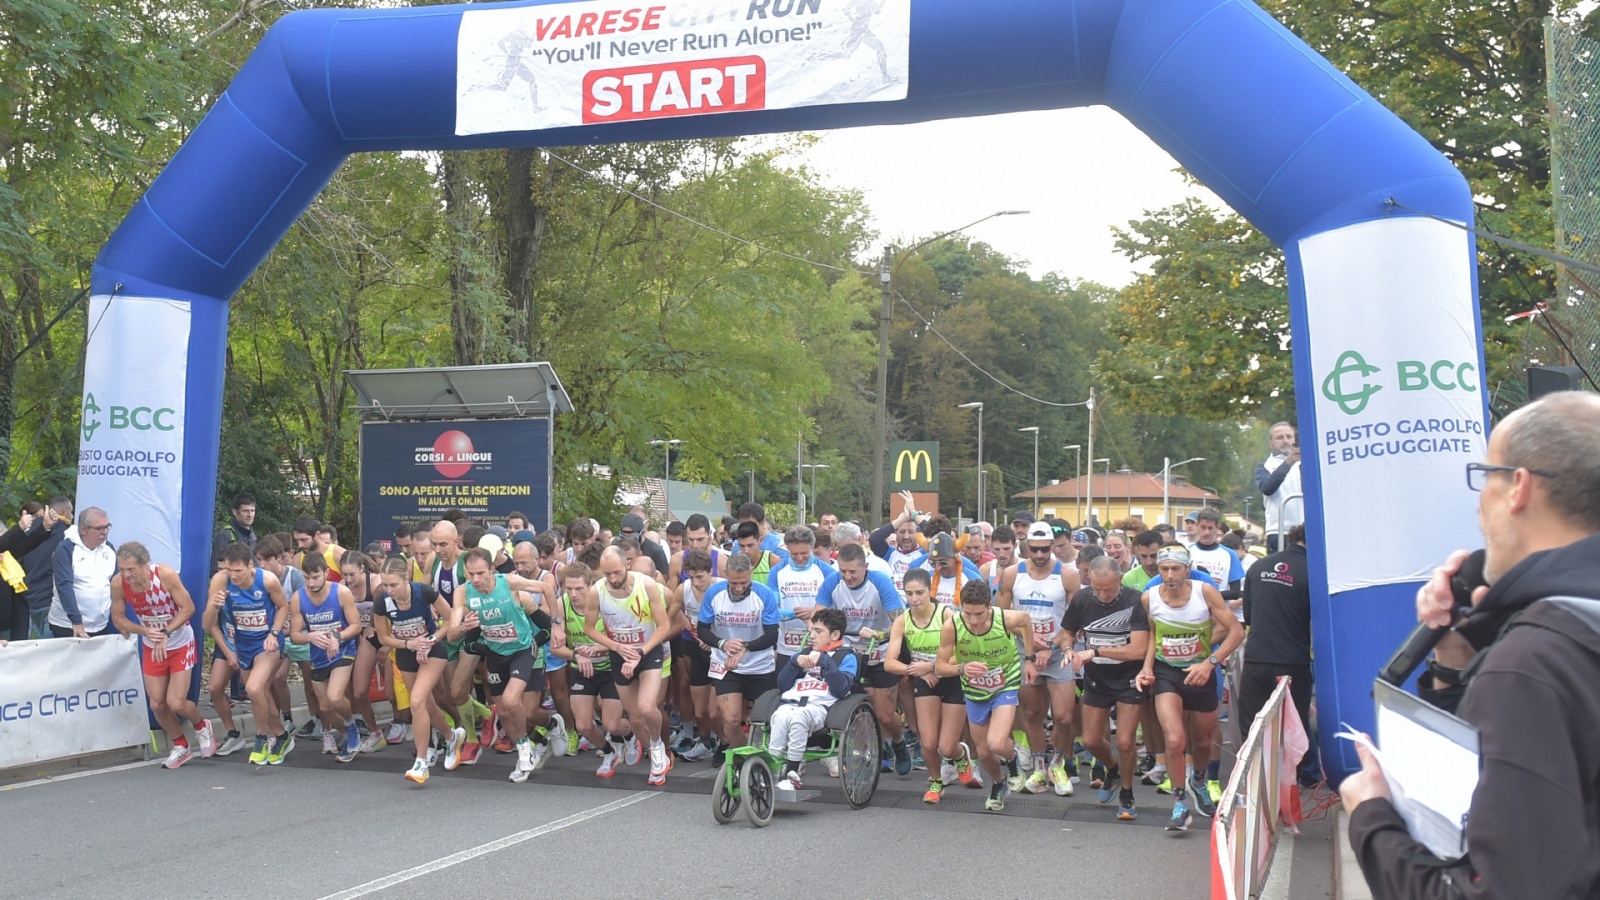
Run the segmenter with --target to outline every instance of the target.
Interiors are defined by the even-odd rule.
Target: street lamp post
[[[816,509],[816,470],[832,468],[829,464],[802,464],[798,467],[802,470],[809,469],[811,472],[811,485],[812,489],[808,501],[813,511]],[[805,524],[804,521],[796,524]]]
[[[1083,523],[1081,504],[1082,485],[1081,480],[1081,465],[1082,447],[1078,444],[1063,445],[1063,450],[1071,450],[1075,452],[1075,475],[1074,479],[1075,493],[1075,504],[1074,517],[1075,527],[1080,527]]]
[[[1127,511],[1127,516],[1131,518],[1131,486],[1133,470],[1126,465],[1119,470],[1119,474],[1125,474],[1126,505]]]
[[[1093,467],[1097,464],[1106,463],[1107,499],[1107,512],[1109,516],[1109,488],[1110,458],[1092,459],[1086,468],[1092,478]],[[1086,506],[1085,525],[1087,520],[1093,516],[1092,507],[1094,497],[1092,491],[1092,480],[1089,483],[1090,487],[1086,492]]]
[[[666,439],[662,440],[652,440],[648,443],[652,446],[664,446],[664,478],[662,484],[662,499],[664,508],[668,508],[669,500],[668,496],[670,477],[671,455],[673,446],[682,444],[681,439]],[[670,509],[668,515],[670,516]]]
[[[978,473],[977,496],[977,519],[983,520],[985,507],[983,457],[983,402],[976,401],[957,405],[961,409],[977,409],[977,443],[976,460]]]
[[[1039,502],[1038,491],[1039,477],[1038,464],[1039,434],[1040,430],[1038,426],[1019,427],[1018,432],[1031,432],[1034,437],[1034,460],[1032,513],[1036,521],[1039,514]]]
[[[885,519],[884,506],[885,499],[884,479],[887,462],[887,374],[889,347],[889,328],[892,315],[893,275],[901,263],[923,247],[936,241],[965,230],[995,217],[1028,214],[1027,210],[1000,210],[980,218],[958,228],[941,233],[925,240],[899,255],[899,261],[891,265],[894,254],[893,248],[886,247],[880,266],[881,307],[879,325],[879,334],[873,482],[871,506],[876,515],[875,521]]]
[[[1163,512],[1162,523],[1170,525],[1170,478],[1172,469],[1192,462],[1200,462],[1206,459],[1199,457],[1186,459],[1176,463],[1172,463],[1169,457],[1165,457],[1163,471]]]
[[[1105,458],[1106,468],[1106,510],[1108,518],[1110,518],[1111,488],[1109,477],[1111,473],[1110,458]]]

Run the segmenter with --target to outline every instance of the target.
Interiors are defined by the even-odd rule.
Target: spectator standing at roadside
[[[25,508],[16,524],[0,535],[0,587],[0,634],[5,634],[12,640],[24,640],[28,638],[30,619],[26,593],[25,569],[21,560],[48,537],[43,515],[37,517]]]
[[[1278,422],[1271,426],[1269,433],[1270,455],[1254,470],[1254,482],[1263,495],[1267,547],[1272,553],[1280,550],[1278,539],[1279,532],[1304,523],[1300,461],[1301,457],[1294,427],[1287,422]]]
[[[108,538],[111,523],[105,511],[96,507],[87,507],[80,514],[77,525],[69,528],[53,555],[54,596],[49,616],[49,626],[54,637],[92,637],[115,633],[110,618],[110,581],[116,570],[115,550]]]
[[[212,548],[213,563],[219,562],[222,550],[227,546],[234,543],[242,544],[254,551],[259,539],[253,527],[257,512],[257,505],[254,497],[248,493],[241,492],[234,497],[231,509],[231,518],[229,524],[218,532],[213,541]]]
[[[42,639],[51,636],[48,619],[54,595],[53,556],[56,549],[72,526],[74,510],[72,502],[64,497],[55,495],[48,502],[41,516],[46,520],[43,526],[48,532],[45,541],[21,558],[27,585],[26,597],[29,617],[29,631],[27,637]]]

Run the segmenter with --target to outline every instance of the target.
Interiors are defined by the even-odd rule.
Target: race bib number
[[[981,675],[968,678],[969,684],[974,688],[981,690],[1001,690],[1005,685],[1005,673],[1003,669],[990,668]]]
[[[1056,630],[1056,624],[1053,619],[1034,619],[1032,622],[1034,636],[1046,639],[1052,638]]]
[[[311,626],[312,632],[327,632],[336,633],[342,630],[341,624],[334,622],[327,622],[325,623],[318,623]]]
[[[793,631],[785,631],[781,633],[781,643],[783,648],[787,651],[784,655],[792,655],[805,645],[806,632],[795,630]]]
[[[514,624],[508,623],[489,625],[482,626],[482,637],[487,640],[500,641],[514,641],[516,637],[516,628]]]
[[[1169,661],[1177,662],[1197,661],[1201,656],[1201,643],[1198,635],[1178,636],[1164,636],[1161,643],[1163,656]]]
[[[364,630],[372,628],[373,615],[371,609],[365,609],[360,611],[361,624]]]
[[[395,624],[392,628],[392,636],[403,641],[424,637],[428,631],[423,621],[419,619],[412,619]]]
[[[266,631],[268,627],[268,615],[266,609],[235,611],[233,617],[235,626],[239,631],[248,632],[257,632]]]
[[[149,626],[164,630],[166,626],[172,619],[171,615],[156,614],[152,613],[141,617],[143,623]]]
[[[631,629],[619,629],[612,630],[611,636],[618,643],[630,646],[642,645],[646,640],[642,629],[635,628]]]
[[[798,680],[795,686],[795,690],[803,694],[823,694],[829,692],[829,688],[826,682],[820,679],[807,677]]]
[[[871,652],[868,656],[868,664],[877,665],[881,664],[886,657],[887,653],[887,645],[880,641],[873,648]]]
[[[723,679],[727,671],[725,663],[720,660],[714,660],[710,663],[709,670],[709,674],[711,678],[719,680]]]
[[[925,662],[931,664],[936,663],[937,655],[932,653],[918,652],[913,651],[911,654],[914,662]]]

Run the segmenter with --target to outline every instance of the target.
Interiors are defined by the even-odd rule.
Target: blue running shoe
[[[1182,796],[1175,801],[1172,813],[1166,828],[1167,832],[1186,832],[1192,823],[1193,818]]]
[[[1102,805],[1109,805],[1116,801],[1121,785],[1121,779],[1119,770],[1111,770],[1104,778],[1100,787],[1096,789],[1096,801]]]

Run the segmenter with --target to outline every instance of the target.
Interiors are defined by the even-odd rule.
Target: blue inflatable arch
[[[273,27],[208,115],[110,239],[94,266],[78,497],[108,509],[125,538],[145,539],[159,559],[178,560],[191,594],[203,599],[211,540],[229,300],[352,152],[567,145],[798,131],[1099,104],[1117,109],[1286,251],[1300,422],[1324,758],[1337,779],[1357,762],[1326,737],[1341,720],[1371,728],[1370,680],[1411,622],[1414,586],[1450,548],[1477,545],[1472,499],[1461,482],[1460,463],[1481,458],[1485,415],[1471,235],[1438,220],[1471,221],[1469,185],[1427,142],[1258,7],[1241,0],[1026,0],[996,5],[954,0],[602,0],[593,3],[513,4],[293,12]],[[162,359],[126,351],[148,340],[187,350]]]

